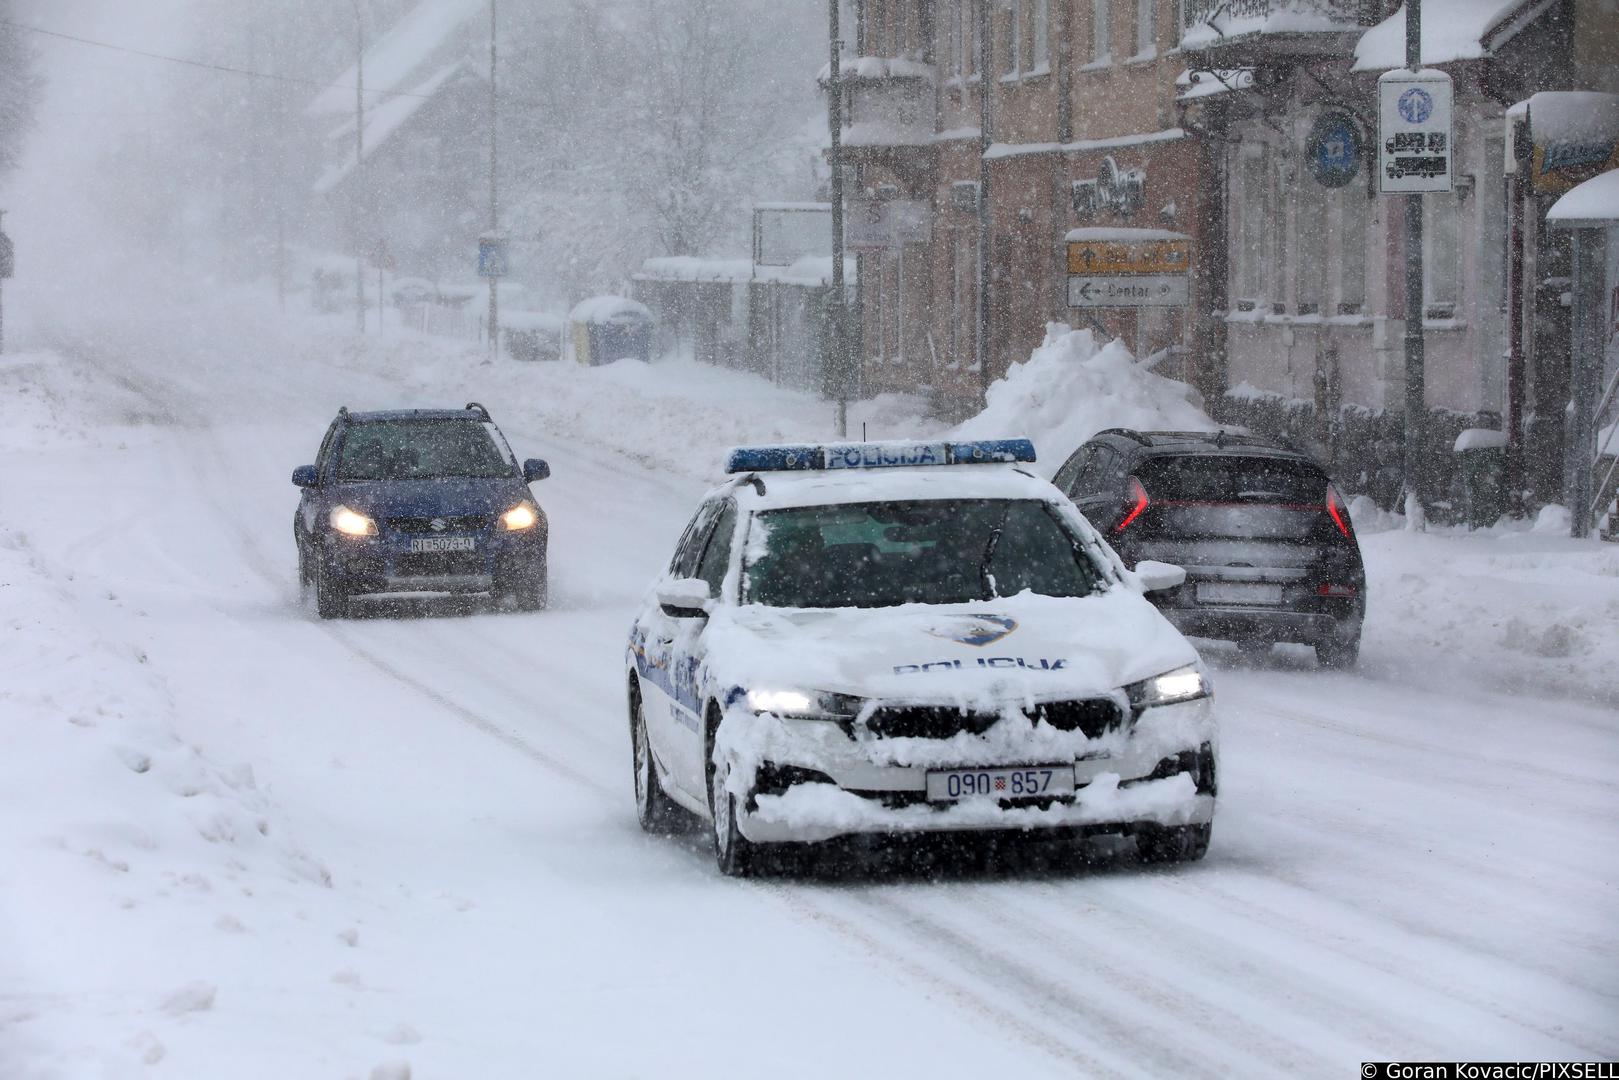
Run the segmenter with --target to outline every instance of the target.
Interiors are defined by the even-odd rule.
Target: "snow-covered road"
[[[1610,704],[1502,695],[1447,676],[1407,678],[1369,638],[1367,675],[1321,674],[1302,650],[1253,662],[1213,647],[1223,728],[1221,807],[1207,861],[1164,871],[1101,851],[1093,869],[1052,869],[1030,852],[1003,862],[739,883],[717,875],[701,838],[645,838],[634,824],[620,654],[632,607],[680,532],[700,483],[558,437],[474,371],[463,394],[488,403],[519,454],[548,457],[554,477],[535,488],[553,522],[553,609],[535,614],[398,610],[386,617],[323,625],[300,602],[292,568],[290,468],[309,459],[335,406],[405,401],[397,376],[353,356],[272,365],[256,350],[227,365],[193,344],[169,350],[64,341],[61,354],[0,361],[10,428],[0,501],[6,687],[0,694],[11,749],[0,777],[0,1076],[262,1076],[465,1076],[1194,1075],[1348,1076],[1360,1060],[1619,1058],[1619,723]]]

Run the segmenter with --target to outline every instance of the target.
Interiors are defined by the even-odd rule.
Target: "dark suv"
[[[546,604],[548,522],[527,485],[550,475],[547,463],[535,458],[519,464],[485,408],[473,402],[461,410],[410,410],[352,413],[344,406],[327,430],[314,465],[298,467],[291,478],[303,493],[293,522],[301,585],[313,591],[321,618],[347,616],[352,597],[410,593],[487,593],[530,611]]]
[[[1344,501],[1324,471],[1302,453],[1259,438],[1221,433],[1147,432],[1109,428],[1080,447],[1057,472],[1054,482],[1106,536],[1128,566],[1152,559],[1184,566],[1188,577],[1180,588],[1153,593],[1151,598],[1185,634],[1234,640],[1246,648],[1267,648],[1276,641],[1312,644],[1322,665],[1348,667],[1357,661],[1366,600],[1363,563]]]

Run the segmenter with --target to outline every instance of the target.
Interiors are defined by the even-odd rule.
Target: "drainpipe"
[[[987,404],[987,393],[991,380],[989,357],[991,342],[991,257],[991,173],[988,152],[992,143],[992,86],[995,80],[992,70],[993,53],[991,37],[992,31],[991,0],[978,0],[978,26],[980,117],[981,126],[978,198],[978,314],[976,330],[976,359],[978,364],[981,400]]]

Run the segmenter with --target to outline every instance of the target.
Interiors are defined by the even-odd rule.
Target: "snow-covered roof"
[[[1619,140],[1619,94],[1585,91],[1554,91],[1537,93],[1524,103],[1530,126],[1530,135],[1536,143],[1556,142],[1563,143],[1608,142]]]
[[[1024,468],[1004,463],[765,473],[765,494],[745,485],[734,492],[751,510],[908,499],[1009,498],[1052,499],[1057,493],[1048,482],[1030,473]]]
[[[1205,49],[1231,39],[1257,35],[1341,32],[1355,27],[1354,16],[1347,13],[1344,6],[1312,0],[1278,0],[1253,13],[1231,14],[1224,5],[1217,9],[1221,14],[1210,20],[1188,26],[1181,38],[1181,48],[1187,50]]]
[[[699,282],[742,284],[750,282],[764,282],[811,287],[825,286],[831,281],[832,261],[830,256],[804,256],[787,266],[756,265],[747,257],[711,258],[689,256],[652,257],[644,261],[635,280]],[[845,281],[853,283],[857,276],[857,259],[845,258]]]
[[[487,0],[423,0],[364,51],[364,86],[369,106],[375,102],[373,95],[400,90],[415,76],[418,68],[427,63],[457,29],[474,16],[487,10]],[[317,96],[306,109],[310,115],[327,115],[353,112],[357,71],[352,64],[343,74]]]
[[[568,318],[570,322],[601,323],[623,321],[652,321],[651,312],[641,303],[624,297],[613,295],[601,295],[581,301],[569,312]]]
[[[1425,66],[1484,57],[1487,53],[1483,43],[1488,32],[1525,4],[1525,0],[1423,0],[1421,14],[1421,63]],[[1354,71],[1380,71],[1402,68],[1405,63],[1405,9],[1404,5],[1363,35],[1356,47]]]
[[[1103,242],[1124,243],[1158,241],[1191,240],[1187,234],[1167,230],[1148,228],[1116,227],[1086,227],[1069,230],[1065,239],[1070,243],[1083,242],[1099,243]]]
[[[1547,214],[1548,221],[1566,227],[1619,223],[1619,168],[1599,175],[1576,186],[1559,198]]]
[[[440,69],[406,95],[395,96],[367,110],[362,142],[364,158],[370,158],[401,127],[425,105],[435,92],[460,70],[462,64],[458,60]],[[342,181],[355,168],[356,160],[351,146],[345,160],[326,169],[314,184],[316,194],[324,194]],[[329,139],[352,138],[354,124],[352,120],[328,135]]]
[[[937,79],[936,67],[905,57],[857,57],[840,62],[839,78],[855,79],[909,78],[934,83]],[[832,66],[827,62],[817,74],[817,82],[823,84],[829,80]]]

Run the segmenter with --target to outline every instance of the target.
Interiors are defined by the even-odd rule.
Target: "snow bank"
[[[1548,506],[1534,525],[1519,523],[1483,530],[1389,531],[1359,534],[1368,577],[1368,608],[1362,661],[1369,674],[1389,675],[1431,687],[1445,685],[1579,699],[1619,709],[1619,624],[1619,546],[1567,537],[1567,510]]]
[[[1078,445],[1104,428],[1125,427],[1148,430],[1214,430],[1219,426],[1201,409],[1196,392],[1187,384],[1168,379],[1142,368],[1123,344],[1116,340],[1099,348],[1091,330],[1074,330],[1062,323],[1051,323],[1044,344],[990,387],[985,410],[957,427],[954,433],[967,438],[1027,436],[1034,440],[1039,461],[1035,468],[1049,478]]]

